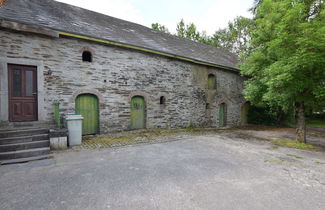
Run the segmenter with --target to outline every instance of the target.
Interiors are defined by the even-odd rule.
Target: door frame
[[[9,122],[9,88],[8,81],[9,83],[8,72],[8,64],[19,65],[35,66],[37,69],[37,100],[38,112],[37,110],[38,116],[38,121],[31,121],[34,122],[44,122],[46,117],[44,99],[45,94],[44,85],[44,66],[43,61],[39,60],[25,59],[20,59],[12,58],[0,57],[0,102],[1,100],[0,107],[0,122],[2,122],[9,125],[13,123],[27,123],[25,122]]]

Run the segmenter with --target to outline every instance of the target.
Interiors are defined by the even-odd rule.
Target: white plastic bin
[[[77,114],[67,114],[65,118],[67,124],[68,132],[68,138],[69,146],[73,146],[80,145],[82,141],[82,122],[83,118],[81,115]]]

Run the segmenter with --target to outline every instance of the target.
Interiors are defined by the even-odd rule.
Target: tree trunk
[[[300,142],[306,143],[306,127],[305,120],[304,107],[304,103],[302,102],[298,102],[300,103],[296,103],[297,122],[296,133],[296,140]]]

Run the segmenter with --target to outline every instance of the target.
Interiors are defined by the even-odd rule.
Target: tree
[[[238,55],[238,56],[242,54],[247,54],[250,48],[249,49],[250,37],[250,32],[253,28],[254,24],[253,20],[245,17],[239,16],[232,21],[228,23],[228,27],[224,28],[225,29],[220,29],[215,32],[211,39],[213,40],[214,46],[219,46],[228,50]]]
[[[276,107],[280,107],[284,110],[289,109],[294,103],[296,110],[297,125],[296,134],[296,140],[302,142],[306,142],[305,113],[305,109],[312,106],[316,100],[324,105],[325,97],[325,69],[325,21],[324,0],[263,0],[256,9],[254,20],[256,25],[251,34],[252,38],[251,43],[251,51],[246,55],[246,59],[241,66],[242,74],[249,77],[245,84],[244,96],[254,104],[265,104]]]
[[[170,34],[170,33],[167,27],[158,23],[152,23],[151,28],[158,31],[164,32]]]
[[[186,31],[185,26],[185,24],[183,19],[180,19],[182,20],[178,23],[177,24],[176,31],[176,35],[179,37],[185,38],[186,35],[184,34],[186,34],[185,29]]]
[[[202,40],[199,38],[201,38],[200,34],[197,30],[196,25],[195,27],[194,23],[187,24],[185,25],[183,18],[177,25],[176,31],[176,35],[180,37],[189,39],[194,41],[198,41]]]

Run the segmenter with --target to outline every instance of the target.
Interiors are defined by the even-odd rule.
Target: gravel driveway
[[[269,142],[243,139],[225,134],[215,134],[199,136],[188,136],[175,141],[153,144],[144,144],[115,148],[75,151],[56,152],[53,159],[0,167],[0,209],[151,209],[290,209],[325,209],[325,153],[321,151],[307,151],[284,148],[274,148]]]

